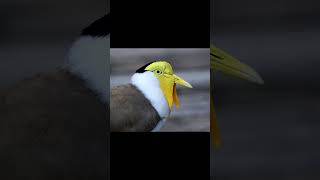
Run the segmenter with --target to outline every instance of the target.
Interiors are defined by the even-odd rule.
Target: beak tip
[[[264,84],[264,80],[260,79],[262,80],[258,82],[258,84],[263,85]]]
[[[258,73],[256,73],[255,80],[254,80],[257,84],[262,85],[264,84],[264,81]]]

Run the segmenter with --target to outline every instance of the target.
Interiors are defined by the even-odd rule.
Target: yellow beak
[[[260,75],[253,69],[249,66],[245,64],[240,62],[240,61],[216,47],[212,45],[211,44],[210,51],[210,64],[211,68],[215,71],[220,71],[226,74],[227,74],[247,80],[253,82],[260,84],[263,84],[264,82]]]
[[[180,77],[174,74],[173,73],[174,81],[175,83],[189,88],[192,88],[191,84],[186,81]]]
[[[174,74],[171,75],[167,74],[160,78],[159,77],[160,85],[160,86],[168,102],[169,107],[171,110],[173,102],[178,109],[179,107],[179,101],[178,96],[176,90],[176,84],[191,88],[193,87],[186,81],[180,77]]]

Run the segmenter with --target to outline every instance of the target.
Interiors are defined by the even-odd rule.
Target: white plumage
[[[168,105],[168,103],[160,87],[160,84],[158,79],[154,74],[153,72],[147,71],[143,73],[135,73],[131,78],[131,83],[137,87],[151,103],[158,113],[160,117],[160,118],[164,119],[168,117],[170,114],[170,109]]]
[[[84,79],[89,87],[95,91],[99,96],[103,102],[109,102],[109,74],[108,76],[109,68],[110,46],[110,35],[103,37],[82,36],[74,43],[72,48],[71,48],[68,60],[65,65],[65,68]]]

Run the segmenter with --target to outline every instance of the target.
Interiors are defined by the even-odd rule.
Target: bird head
[[[179,108],[179,101],[176,90],[176,84],[190,88],[192,88],[192,86],[186,81],[174,73],[172,66],[167,62],[165,61],[156,61],[147,64],[136,71],[136,73],[146,73],[146,76],[153,76],[149,78],[151,78],[155,77],[158,82],[159,85],[168,103],[168,105],[171,110],[172,107],[173,102],[177,108],[178,106]]]

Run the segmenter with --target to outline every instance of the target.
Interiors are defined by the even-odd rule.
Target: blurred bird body
[[[170,64],[164,61],[157,61],[155,62],[149,63],[143,66],[136,71],[131,78],[131,83],[126,85],[122,85],[112,88],[111,93],[111,102],[110,100],[111,116],[110,120],[111,126],[111,131],[159,131],[165,120],[170,114],[173,103],[179,108],[179,101],[176,90],[176,85],[179,84],[191,88],[191,85],[180,77],[174,74],[173,70]]]
[[[262,79],[258,73],[253,69],[249,66],[240,62],[240,61],[213,45],[211,45],[210,50],[210,62],[211,70],[214,72],[219,71],[223,73],[228,74],[232,76],[238,77],[245,80],[260,84],[264,83]],[[211,106],[210,110],[211,114],[211,125],[210,129],[214,147],[220,147],[221,145],[220,133],[219,131],[217,119],[214,108],[213,99],[213,90],[211,90],[211,97],[210,101]],[[212,83],[210,87],[213,87]]]
[[[107,150],[105,143],[106,135],[105,131],[109,124],[106,120],[107,98],[107,76],[106,71],[109,55],[109,17],[106,15],[84,29],[80,36],[73,45],[70,51],[69,57],[64,65],[56,71],[51,73],[41,73],[28,79],[23,80],[0,96],[0,142],[2,146],[0,153],[1,165],[3,172],[25,177],[32,174],[39,179],[45,179],[56,176],[67,176],[71,179],[81,176],[88,177],[93,175],[104,176],[106,169],[104,158]]]

